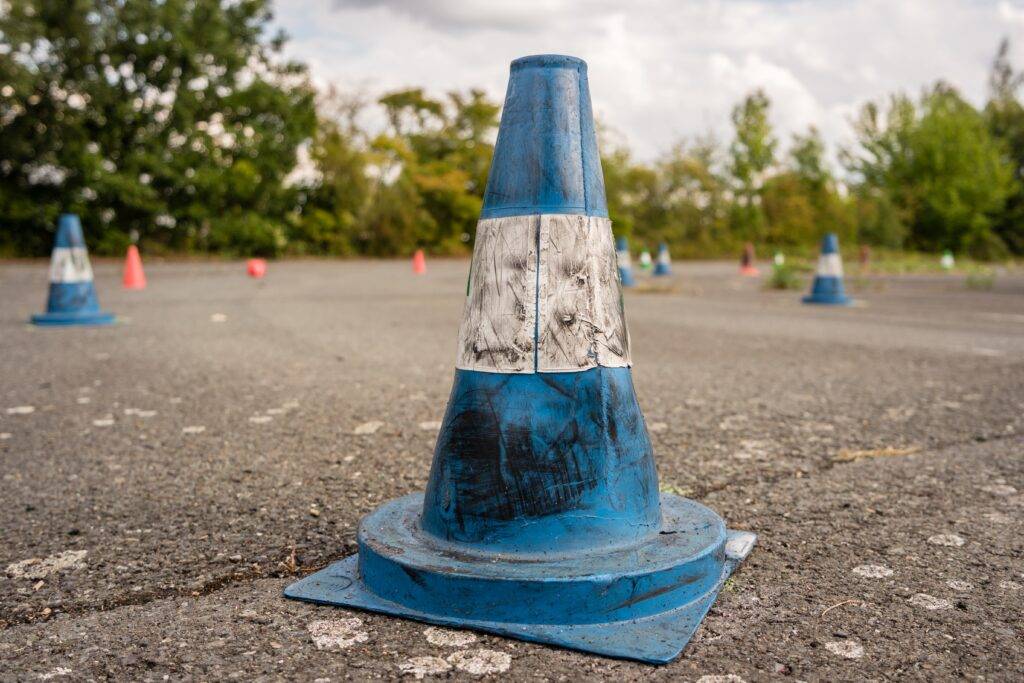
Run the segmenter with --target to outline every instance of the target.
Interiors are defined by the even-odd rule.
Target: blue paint
[[[577,214],[608,217],[603,178],[592,115],[586,63],[576,58],[553,55],[541,55],[521,58],[513,62],[481,215],[482,219],[540,213]]]
[[[493,552],[565,552],[632,545],[657,530],[660,519],[653,454],[629,369],[596,367],[582,372],[506,374],[457,370],[448,406],[437,443],[423,510],[422,530],[444,541],[469,544]]]
[[[115,315],[101,310],[92,279],[84,282],[73,282],[69,283],[51,282],[49,288],[46,313],[31,316],[32,324],[46,326],[105,325],[115,323]],[[77,215],[64,214],[59,217],[57,233],[54,244],[54,248],[86,248],[84,237],[80,221]]]
[[[666,276],[671,275],[671,271],[668,247],[664,242],[659,245],[659,250],[653,274],[656,276]]]
[[[624,255],[624,257],[620,257],[618,261],[618,270],[620,282],[623,287],[630,287],[635,285],[635,281],[631,265],[627,266],[623,265],[625,258],[629,256],[629,247],[627,238],[623,237],[619,237],[616,241],[616,249],[617,255]]]
[[[831,305],[843,306],[852,304],[851,299],[845,294],[843,278],[833,275],[816,274],[812,286],[811,293],[801,300],[806,304]],[[822,240],[821,251],[822,256],[839,254],[838,239],[834,233],[827,233]]]
[[[354,607],[438,624],[476,629],[518,638],[653,663],[670,662],[685,647],[729,575],[753,547],[754,535],[728,531],[719,515],[694,501],[659,492],[653,453],[629,368],[598,367],[576,372],[516,374],[457,370],[425,492],[387,502],[360,521],[357,553],[285,588],[286,597],[322,604]],[[514,61],[482,217],[564,213],[607,216],[584,63],[571,57],[541,56]],[[619,269],[622,286],[633,284],[631,268]],[[618,249],[628,254],[628,242],[619,237]]]

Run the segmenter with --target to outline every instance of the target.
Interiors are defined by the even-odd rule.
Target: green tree
[[[65,210],[81,213],[90,242],[102,251],[121,251],[134,231],[151,247],[216,249],[248,253],[273,253],[286,246],[285,220],[298,209],[299,193],[284,182],[296,163],[296,148],[315,131],[313,96],[301,66],[281,60],[282,35],[270,39],[264,34],[271,16],[267,0],[164,0],[149,2],[110,0],[19,0],[0,13],[0,160],[0,214],[3,218],[2,249],[42,255],[49,247],[56,215]]]
[[[768,171],[774,165],[777,140],[773,134],[769,118],[770,100],[762,90],[756,90],[734,108],[731,117],[735,132],[735,137],[730,147],[730,157],[729,170],[733,179],[736,202],[733,208],[733,222],[735,234],[743,239],[761,241],[765,236],[765,217],[762,209],[760,192]]]
[[[1014,181],[1004,209],[994,220],[993,229],[998,238],[1015,254],[1024,254],[1024,109],[1019,96],[1024,80],[1024,74],[1015,70],[1009,60],[1009,41],[1004,39],[1001,43],[994,61],[989,80],[990,94],[984,113],[991,133],[1002,142],[1007,161],[1014,169]]]

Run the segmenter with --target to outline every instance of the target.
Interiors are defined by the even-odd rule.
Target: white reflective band
[[[89,282],[93,280],[93,274],[89,260],[87,249],[83,247],[55,247],[52,252],[49,279],[50,283],[72,283]]]
[[[560,372],[581,371],[598,366],[627,368],[630,364],[628,332],[625,325],[610,220],[576,215],[533,215],[481,220],[478,225],[467,302],[460,331],[456,365],[458,369],[504,373]]]
[[[668,265],[671,261],[669,253],[666,251],[661,251],[658,255],[657,262]]]
[[[817,270],[817,275],[839,277],[843,277],[843,268],[841,259],[839,253],[833,253],[829,254],[824,254],[820,255]]]

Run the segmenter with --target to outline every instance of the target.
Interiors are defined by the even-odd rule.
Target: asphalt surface
[[[654,443],[662,489],[697,498],[723,515],[731,527],[758,532],[759,545],[731,581],[682,657],[664,668],[618,661],[479,634],[430,630],[418,623],[283,600],[286,583],[353,551],[358,519],[385,500],[423,488],[451,381],[468,262],[430,261],[426,276],[413,276],[407,262],[272,262],[264,280],[248,279],[241,263],[147,263],[148,289],[123,292],[117,263],[95,264],[101,303],[122,318],[112,328],[40,329],[25,324],[45,303],[47,269],[43,262],[0,265],[0,680],[358,680],[412,676],[525,680],[670,680],[701,681],[920,679],[1023,680],[1024,667],[1024,276],[1003,274],[989,291],[969,290],[958,275],[850,279],[860,305],[843,309],[803,306],[798,292],[769,292],[727,263],[678,264],[671,288],[643,285],[625,296],[638,396]]]

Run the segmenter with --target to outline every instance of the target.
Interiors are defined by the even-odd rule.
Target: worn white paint
[[[272,416],[266,415],[260,416],[249,416],[249,422],[255,424],[264,424],[268,423],[272,421]]]
[[[371,435],[377,432],[384,424],[382,421],[368,421],[355,427],[352,433],[355,435]]]
[[[949,547],[962,547],[965,543],[965,539],[955,534],[936,534],[927,539],[930,544]]]
[[[399,665],[399,669],[403,675],[412,675],[415,679],[420,680],[427,676],[437,676],[451,671],[452,666],[442,658],[435,656],[421,656],[408,659]]]
[[[852,640],[845,640],[826,643],[825,648],[830,652],[838,656],[849,659],[858,659],[863,657],[865,651],[862,645]]]
[[[881,565],[865,564],[867,565],[859,565],[852,570],[854,574],[867,578],[885,578],[893,575],[894,573],[892,569]]]
[[[108,427],[114,425],[114,419],[110,416],[107,417],[93,420],[92,424],[97,427]]]
[[[923,593],[917,593],[908,601],[912,604],[931,611],[951,609],[953,606],[949,600],[943,598],[939,598]]]
[[[511,657],[508,653],[485,649],[472,650],[455,652],[447,657],[447,662],[459,670],[474,675],[483,675],[503,673],[507,671],[511,664]]]
[[[423,633],[429,643],[437,646],[446,647],[464,647],[476,641],[478,636],[470,632],[454,630],[435,627],[428,627]]]
[[[35,406],[26,405],[21,406],[17,406],[5,409],[8,415],[23,415],[32,414],[35,410]]]
[[[456,368],[499,373],[564,372],[580,371],[596,367],[628,367],[630,363],[628,333],[623,312],[609,219],[575,215],[545,214],[482,220],[478,224],[469,291],[459,337]]]
[[[365,642],[369,640],[369,634],[361,629],[362,621],[358,618],[349,618],[345,619],[321,620],[311,622],[306,626],[317,649],[346,649],[356,644]]]
[[[182,433],[192,435],[204,433],[207,427],[200,425],[194,425],[190,426],[187,426],[182,429]]]
[[[1017,489],[1013,486],[1002,484],[992,484],[980,488],[984,491],[999,496],[1008,496],[1017,493]]]
[[[211,322],[218,323],[222,323],[227,320],[227,316],[222,313],[215,313],[210,316]]]
[[[74,551],[66,551],[43,559],[32,558],[8,565],[5,573],[12,578],[23,578],[35,580],[43,579],[55,572],[77,568],[84,565],[84,559],[89,551],[86,550],[78,550]]]
[[[820,254],[817,267],[817,275],[822,276],[826,276],[843,277],[843,267],[841,258],[838,253],[833,253],[829,254]]]
[[[89,282],[93,281],[93,273],[86,248],[82,247],[57,247],[52,250],[49,278],[49,282],[67,284]]]

